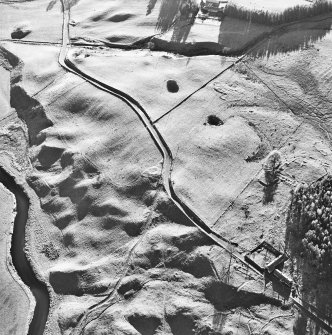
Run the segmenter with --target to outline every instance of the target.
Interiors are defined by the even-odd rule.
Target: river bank
[[[10,252],[12,260],[12,264],[23,283],[28,286],[36,301],[34,308],[34,311],[32,319],[30,313],[26,311],[19,311],[28,314],[26,317],[30,323],[28,333],[30,335],[36,335],[43,334],[47,319],[50,301],[46,285],[37,279],[25,252],[25,228],[29,213],[29,200],[22,187],[16,183],[14,178],[4,169],[0,166],[0,183],[15,197],[16,207],[16,216],[15,216],[11,242]],[[18,308],[21,306],[13,306],[13,309]],[[22,326],[21,321],[18,326]],[[20,281],[15,278],[17,283]],[[26,287],[25,286],[24,291],[27,291]],[[29,296],[28,292],[25,294]],[[29,298],[31,302],[31,295]]]

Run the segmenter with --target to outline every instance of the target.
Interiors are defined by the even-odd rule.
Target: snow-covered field
[[[314,270],[303,265],[306,260],[289,243],[290,229],[287,217],[292,192],[299,184],[312,183],[332,170],[332,111],[331,15],[325,14],[287,25],[281,28],[228,17],[221,21],[211,18],[188,24],[188,18],[178,20],[180,0],[88,0],[74,1],[68,26],[64,24],[59,0],[48,12],[50,0],[0,3],[0,36],[2,40],[0,50],[0,166],[4,165],[22,184],[30,200],[30,210],[26,228],[26,242],[39,277],[48,284],[52,303],[43,335],[235,335],[261,334],[278,335],[327,335],[315,323],[296,309],[287,295],[233,256],[235,252],[242,257],[254,246],[265,240],[290,256],[282,270],[298,284],[300,296],[325,312],[331,308],[332,282],[315,282]],[[0,283],[5,282],[9,289],[0,293],[0,329],[9,329],[6,334],[21,335],[28,321],[29,302],[6,272],[5,240],[0,235],[1,258]],[[234,4],[260,10],[280,11],[294,5],[311,5],[306,0],[232,0]],[[275,150],[280,152],[282,168],[271,198],[266,201],[267,185],[263,167],[269,154]],[[192,217],[180,210],[169,189],[217,234],[230,241],[226,249],[214,243],[208,234],[202,232]],[[0,185],[0,216],[4,234],[10,234],[10,224],[13,220],[12,198]],[[29,27],[26,37],[13,41],[10,36],[15,28]],[[71,42],[62,46],[62,33],[68,31]],[[170,174],[165,182],[163,171],[165,164]],[[12,311],[11,319],[6,317],[6,311]]]

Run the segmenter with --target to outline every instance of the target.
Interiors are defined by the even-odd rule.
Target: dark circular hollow
[[[20,28],[22,27],[15,29],[11,34],[11,38],[14,39],[21,39],[25,37],[32,32],[31,31],[31,30],[24,28]]]
[[[209,125],[218,126],[222,125],[224,124],[222,120],[218,117],[215,115],[209,115],[207,118],[207,122]]]
[[[172,93],[175,93],[179,91],[179,87],[176,81],[174,80],[168,80],[167,83],[167,90]]]

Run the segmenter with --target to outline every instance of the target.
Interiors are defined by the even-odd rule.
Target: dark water
[[[39,335],[43,334],[49,310],[49,296],[46,285],[37,279],[29,262],[24,251],[25,243],[25,228],[28,217],[29,205],[29,200],[21,187],[16,184],[14,178],[10,176],[7,172],[0,167],[0,181],[9,191],[15,195],[17,208],[17,214],[15,218],[12,238],[11,253],[13,263],[18,274],[22,280],[30,289],[34,296],[36,301],[36,305],[32,321],[30,323],[28,335]],[[28,309],[27,312],[27,318],[28,316]]]

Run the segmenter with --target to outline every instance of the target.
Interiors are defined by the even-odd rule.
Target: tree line
[[[302,241],[302,247],[306,256],[310,263],[324,273],[330,273],[332,266],[332,176],[328,175],[322,180],[310,186],[302,186],[296,189],[293,194],[289,217],[291,221],[293,229]]]
[[[276,13],[265,11],[255,11],[251,10],[232,4],[227,5],[224,12],[224,16],[227,16],[240,19],[249,21],[260,24],[269,25],[278,25],[300,20],[307,18],[313,17],[325,13],[332,12],[332,2],[325,0],[318,0],[311,6],[302,6],[298,5],[294,7],[289,8],[280,13]]]

